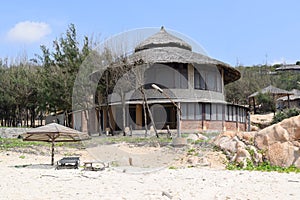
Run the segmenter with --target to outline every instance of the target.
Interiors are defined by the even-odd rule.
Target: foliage
[[[300,89],[300,85],[296,82],[300,82],[300,73],[284,72],[275,72],[276,67],[280,67],[275,65],[273,66],[264,65],[260,66],[240,66],[235,68],[240,71],[242,77],[238,80],[225,86],[226,100],[229,102],[240,104],[248,104],[248,96],[270,85],[286,90]]]
[[[299,115],[300,114],[300,110],[295,108],[290,108],[292,109],[286,109],[282,111],[277,112],[274,116],[272,120],[271,124],[275,124],[280,122],[285,119],[288,118]]]
[[[259,93],[256,98],[257,98],[257,102],[260,106],[259,110],[260,110],[261,114],[262,113],[274,112],[275,110],[275,101],[272,97],[272,94],[270,94],[266,93],[264,94],[260,92]]]
[[[42,88],[43,92],[43,106],[53,112],[62,111],[69,113],[72,109],[72,95],[74,83],[80,66],[84,60],[88,55],[91,49],[89,42],[89,39],[85,36],[82,48],[79,47],[80,45],[77,38],[77,33],[74,24],[70,24],[65,34],[58,39],[53,41],[53,45],[54,51],[51,52],[46,46],[41,46],[43,56],[37,56],[43,68],[42,72],[43,82],[44,87]],[[70,119],[65,122],[69,125]]]
[[[36,146],[43,146],[50,147],[51,143],[32,141],[23,141],[22,139],[12,138],[0,138],[0,150],[7,150],[19,148],[24,148]],[[56,145],[54,146],[60,147],[62,146],[72,148],[81,148],[82,146],[82,144],[77,142],[59,142],[54,144]]]
[[[274,166],[272,165],[268,162],[264,162],[257,165],[257,166],[253,164],[253,162],[248,160],[247,162],[247,166],[244,168],[240,165],[237,163],[230,163],[225,167],[229,170],[241,170],[256,171],[260,171],[269,172],[274,171],[282,173],[289,173],[291,172],[300,173],[300,168],[298,168],[294,166],[284,167]]]
[[[50,48],[42,45],[41,47],[42,55],[36,55],[36,58],[28,60],[24,57],[13,60],[9,65],[0,58],[0,86],[0,126],[16,126],[20,124],[22,126],[35,126],[35,119],[42,119],[45,114],[50,112],[63,111],[67,113],[71,111],[72,103],[72,96],[73,86],[79,67],[90,51],[91,47],[89,39],[85,37],[82,45],[78,42],[75,26],[70,24],[65,34],[53,42],[53,51],[50,51]]]
[[[10,138],[0,138],[0,150],[7,150],[15,148],[24,148],[34,146],[48,146],[50,145],[44,142],[25,141],[20,140],[22,139]]]

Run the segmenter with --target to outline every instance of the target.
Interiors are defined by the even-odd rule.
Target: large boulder
[[[299,145],[300,137],[300,115],[287,119],[286,119],[279,123],[268,127],[262,130],[257,133],[254,140],[255,146],[264,152],[267,160],[269,160],[271,164],[283,167],[287,167],[293,165],[300,168],[300,153],[299,149],[300,143]]]

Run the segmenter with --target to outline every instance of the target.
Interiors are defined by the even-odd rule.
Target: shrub
[[[272,120],[271,124],[275,124],[280,122],[285,119],[288,118],[299,115],[300,114],[300,110],[295,108],[290,108],[292,109],[287,109],[283,111],[277,112],[274,116]]]

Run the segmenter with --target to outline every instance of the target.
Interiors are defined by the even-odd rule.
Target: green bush
[[[300,173],[300,168],[298,168],[293,165],[292,165],[288,167],[284,167],[274,166],[269,163],[271,162],[265,162],[257,164],[259,165],[254,165],[252,161],[248,160],[247,161],[247,165],[244,169],[239,163],[229,163],[226,167],[226,169],[231,170],[242,170],[255,171],[259,171],[268,172],[275,171],[281,173],[288,173],[292,172],[296,173]]]
[[[295,108],[290,108],[292,109],[287,109],[276,113],[273,118],[271,124],[275,124],[280,122],[285,119],[288,118],[299,115],[300,114],[300,110]]]

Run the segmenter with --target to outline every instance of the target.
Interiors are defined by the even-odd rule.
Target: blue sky
[[[74,23],[80,38],[85,35],[94,37],[100,42],[113,35],[133,29],[147,27],[159,27],[163,25],[168,29],[177,31],[191,38],[200,44],[208,53],[212,57],[235,66],[238,63],[244,65],[250,65],[282,63],[293,63],[300,59],[300,15],[299,11],[300,1],[294,0],[267,0],[263,1],[255,0],[248,1],[228,0],[214,0],[206,1],[196,0],[192,1],[166,0],[157,0],[147,1],[137,0],[119,1],[115,0],[103,1],[96,0],[74,1],[51,0],[47,1],[19,0],[10,0],[1,3],[0,12],[0,58],[17,58],[26,54],[30,60],[36,54],[41,54],[39,46],[42,44],[52,47],[52,41],[64,33],[70,23]]]

